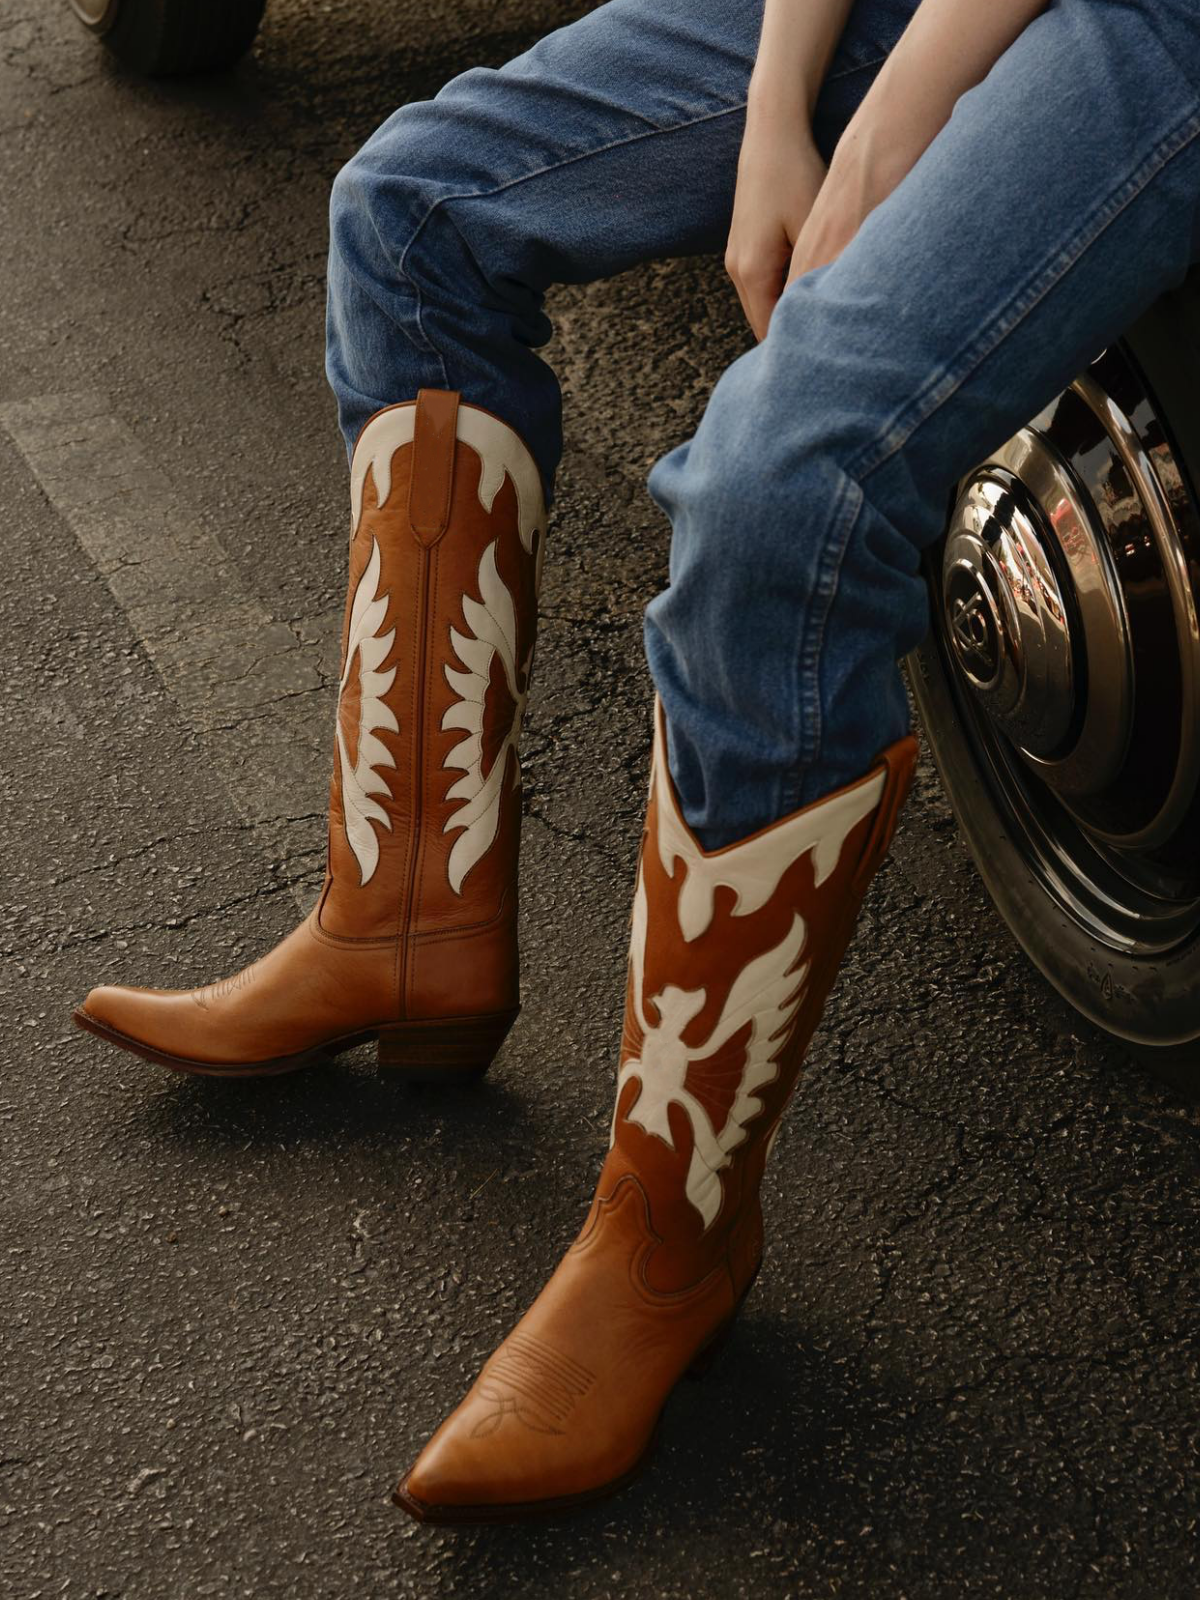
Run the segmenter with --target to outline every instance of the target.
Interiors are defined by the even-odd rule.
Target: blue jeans
[[[645,650],[668,719],[670,763],[686,817],[708,849],[736,840],[858,776],[910,720],[897,660],[921,640],[929,617],[920,553],[943,529],[949,486],[1049,401],[1200,256],[1200,7],[1195,0],[1051,0],[981,81],[961,96],[939,135],[836,260],[795,280],[776,307],[767,336],[723,372],[694,435],[654,463],[647,488],[672,523],[670,584],[645,610]],[[561,448],[560,395],[553,371],[534,353],[552,334],[542,301],[548,286],[604,278],[648,259],[724,249],[746,98],[761,18],[761,0],[612,0],[498,69],[473,69],[389,118],[337,177],[332,195],[327,364],[348,446],[373,410],[430,386],[450,387],[511,421],[537,456],[550,498]],[[819,97],[813,131],[826,160],[917,0],[857,0]]]

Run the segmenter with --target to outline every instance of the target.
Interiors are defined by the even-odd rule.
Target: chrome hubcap
[[[1024,840],[1030,864],[1066,911],[1114,946],[1164,949],[1200,920],[1200,638],[1196,592],[1200,585],[1200,518],[1163,423],[1128,351],[1119,344],[1109,348],[1051,405],[959,481],[954,493],[941,561],[938,627],[965,719],[980,747],[980,768]]]
[[[1048,439],[1030,425],[1011,438],[965,483],[950,519],[943,573],[944,605],[958,665],[988,715],[1064,800],[1098,793],[1118,776],[1128,751],[1134,691],[1133,661],[1122,593],[1102,523],[1089,507],[1084,491]],[[978,669],[993,659],[970,644],[975,632],[986,637],[996,662],[991,680],[981,680]]]

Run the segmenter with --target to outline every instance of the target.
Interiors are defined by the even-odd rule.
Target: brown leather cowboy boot
[[[854,926],[861,899],[890,842],[916,759],[916,741],[910,734],[887,749],[866,776],[742,841],[710,853],[701,848],[681,814],[667,766],[663,714],[658,705],[648,808],[634,902],[625,1016],[611,1145],[585,1225],[538,1299],[487,1363],[466,1398],[435,1434],[395,1492],[395,1501],[418,1519],[445,1523],[513,1520],[601,1497],[623,1486],[641,1467],[668,1394],[682,1375],[702,1369],[738,1311],[758,1270],[763,1245],[759,1190],[767,1154]]]
[[[353,453],[350,565],[324,888],[314,911],[275,950],[234,976],[191,992],[104,987],[93,990],[74,1014],[80,1026],[149,1059],[186,1072],[232,1076],[288,1072],[365,1041],[377,1038],[379,1065],[434,1076],[485,1070],[518,1012],[517,867],[521,807],[517,747],[533,657],[537,585],[546,526],[542,481],[531,452],[509,425],[451,391],[422,390],[415,399],[379,411],[364,426]]]

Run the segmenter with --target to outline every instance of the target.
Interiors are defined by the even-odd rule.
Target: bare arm
[[[755,334],[761,339],[784,283],[836,257],[854,235],[864,216],[896,186],[948,119],[958,97],[982,77],[1048,0],[922,0],[839,140],[828,174],[812,140],[811,113],[853,0],[766,0],[760,45],[751,82],[726,264]]]
[[[761,102],[781,108],[791,107],[807,121],[811,120],[819,90],[855,0],[766,0],[758,50],[751,82],[749,116]]]
[[[896,45],[881,66],[871,86],[842,137],[852,143],[869,132],[886,127],[888,139],[899,151],[906,172],[948,119],[959,96],[986,76],[991,67],[1034,17],[1044,9],[1048,0],[922,0]],[[768,7],[780,0],[767,0]]]

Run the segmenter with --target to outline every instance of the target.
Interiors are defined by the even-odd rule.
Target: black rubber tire
[[[964,729],[949,678],[950,668],[934,627],[908,660],[909,677],[922,726],[964,838],[998,910],[1035,965],[1078,1012],[1115,1039],[1155,1075],[1193,1098],[1200,1098],[1200,931],[1166,956],[1138,957],[1098,944],[1052,900],[1031,871],[1009,834],[1004,813],[981,778],[972,743]],[[1200,481],[1200,265],[1179,288],[1162,296],[1121,340],[1144,377],[1194,500]],[[933,605],[940,602],[941,542],[928,553],[926,564]]]
[[[206,72],[231,65],[250,48],[261,22],[266,0],[112,0],[97,21],[90,21],[75,10],[84,26],[101,38],[104,44],[126,65],[143,75],[164,77]]]

